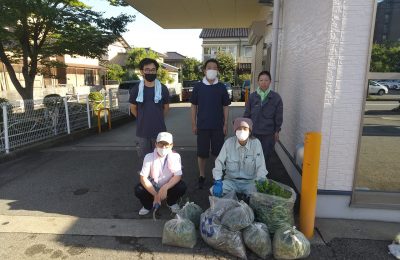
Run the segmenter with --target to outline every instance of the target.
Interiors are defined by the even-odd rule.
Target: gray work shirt
[[[215,161],[215,166],[212,171],[214,180],[220,180],[225,170],[225,179],[238,179],[253,180],[265,178],[268,173],[265,163],[262,147],[260,141],[255,138],[249,138],[245,146],[240,145],[236,136],[232,136],[226,140],[218,156]]]
[[[279,94],[271,90],[266,99],[262,102],[260,97],[256,91],[250,94],[248,102],[246,104],[244,115],[244,117],[250,118],[253,122],[253,126],[252,133],[260,135],[270,135],[280,131],[283,119],[283,105],[282,100]]]

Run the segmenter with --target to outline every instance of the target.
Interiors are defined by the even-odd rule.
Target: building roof
[[[154,50],[149,47],[145,47],[147,48],[143,48],[148,51],[150,50],[156,53],[161,58],[165,58],[168,56],[166,54],[158,52]]]
[[[161,67],[165,69],[170,72],[178,72],[179,70],[180,69],[176,67],[166,63],[161,63]]]
[[[117,64],[121,66],[126,66],[127,61],[128,57],[128,53],[118,53],[117,55],[107,62],[110,64]]]
[[[206,29],[202,29],[202,30],[199,37],[202,38],[229,38],[248,37],[248,28],[204,28]]]
[[[165,54],[168,56],[164,59],[169,60],[184,60],[186,57],[187,59],[187,57],[177,52],[168,52]]]
[[[121,36],[117,38],[117,41],[121,43],[125,49],[130,50],[128,49],[132,49],[131,48],[128,42]]]

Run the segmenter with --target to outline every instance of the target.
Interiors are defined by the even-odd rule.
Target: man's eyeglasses
[[[155,68],[151,69],[145,69],[143,70],[145,74],[146,73],[156,73],[157,71],[157,69]]]

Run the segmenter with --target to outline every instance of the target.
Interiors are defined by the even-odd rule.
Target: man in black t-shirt
[[[210,59],[205,62],[203,69],[205,76],[201,82],[197,83],[194,87],[191,98],[191,107],[192,129],[193,133],[197,135],[197,151],[199,171],[199,188],[202,189],[205,181],[205,166],[207,158],[209,157],[210,147],[211,145],[211,153],[215,159],[218,155],[224,143],[224,138],[227,133],[228,107],[230,104],[230,99],[226,87],[223,83],[219,82],[217,77],[219,66],[218,61],[214,59]]]
[[[137,121],[136,132],[139,158],[142,162],[145,155],[154,151],[157,134],[161,132],[167,131],[164,118],[169,109],[169,93],[167,87],[159,82],[156,78],[159,65],[157,61],[149,58],[146,58],[140,61],[139,66],[143,80],[137,85],[131,89],[129,101],[131,103],[130,108],[132,114],[136,117]]]

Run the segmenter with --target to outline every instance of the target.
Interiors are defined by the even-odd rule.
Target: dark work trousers
[[[254,134],[254,135],[261,143],[264,155],[266,166],[267,170],[270,171],[270,157],[272,153],[274,150],[275,143],[275,139],[274,134],[266,135],[262,135]]]
[[[181,180],[178,183],[167,191],[167,204],[170,206],[174,205],[178,200],[180,198],[185,194],[187,187],[185,183]],[[151,210],[153,206],[154,197],[151,193],[150,194],[140,182],[135,188],[135,196],[140,200],[143,207],[149,210]]]

